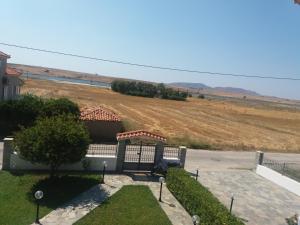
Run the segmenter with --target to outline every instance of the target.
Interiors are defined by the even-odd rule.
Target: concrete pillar
[[[161,161],[162,161],[164,152],[164,144],[162,142],[158,142],[155,147],[155,151],[154,166],[158,165]]]
[[[180,165],[183,169],[185,165],[186,156],[187,148],[185,146],[181,146],[179,147],[180,153]]]
[[[125,158],[126,147],[126,143],[125,140],[123,140],[118,142],[117,157],[117,164],[116,168],[117,172],[122,172],[123,170],[123,165]]]
[[[257,151],[256,154],[256,160],[257,160],[256,164],[261,165],[263,164],[264,154],[265,153],[261,151]]]
[[[10,170],[10,161],[11,155],[13,152],[13,148],[12,144],[13,138],[5,138],[4,141],[3,151],[2,166],[2,170]]]

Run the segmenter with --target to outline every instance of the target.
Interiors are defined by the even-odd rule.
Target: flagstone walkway
[[[157,179],[153,180],[150,176],[149,178],[142,176],[113,175],[105,175],[105,184],[97,185],[85,192],[75,198],[68,203],[58,208],[50,213],[40,220],[42,225],[70,225],[74,223],[83,217],[98,206],[107,198],[111,196],[119,190],[125,185],[147,185],[150,189],[155,197],[158,199],[160,187],[160,183],[157,182]],[[162,200],[159,204],[169,218],[173,225],[191,225],[193,224],[190,216],[166,187],[165,184],[163,188]]]

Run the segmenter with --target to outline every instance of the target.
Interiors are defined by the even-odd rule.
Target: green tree
[[[39,116],[44,105],[44,101],[39,97],[32,95],[24,95],[16,100],[0,101],[0,136],[11,135],[15,131],[19,130],[20,126],[27,127],[32,126],[37,118]]]
[[[47,117],[56,116],[64,114],[71,114],[78,119],[80,115],[80,110],[77,104],[73,102],[66,98],[52,99],[46,99],[32,95],[22,95],[19,99],[13,100],[4,101],[0,101],[0,136],[4,136],[11,135],[16,131],[20,130],[20,127],[24,127],[26,128],[32,126],[38,118],[43,117]]]
[[[58,116],[64,114],[72,114],[74,117],[79,118],[80,116],[80,110],[77,104],[66,98],[61,98],[57,99],[51,99],[45,100],[45,101],[41,115],[43,117],[47,117]]]
[[[83,124],[72,117],[65,115],[54,117],[48,117],[37,121],[36,125],[26,129],[23,129],[17,133],[14,140],[14,144],[21,157],[33,163],[41,163],[50,166],[50,177],[52,177],[56,174],[57,170],[62,164],[79,162],[86,154],[89,142],[89,136],[87,131]]]

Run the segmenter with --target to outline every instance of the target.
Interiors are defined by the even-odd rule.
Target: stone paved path
[[[294,194],[263,178],[249,170],[205,171],[200,171],[199,182],[210,189],[215,196],[226,206],[229,207],[230,203],[231,193],[234,193],[235,197],[233,208],[233,213],[239,217],[245,219],[247,225],[287,225],[285,218],[291,217],[296,213],[300,213],[300,198]]]
[[[80,195],[74,199],[70,202],[64,205],[53,211],[40,220],[42,225],[70,225],[74,223],[98,206],[108,197],[120,190],[123,185],[147,185],[157,199],[159,195],[160,184],[156,181],[152,182],[147,179],[145,181],[144,177],[135,176],[131,177],[124,175],[105,175],[105,184],[95,186],[86,192]],[[192,225],[191,217],[185,210],[178,202],[175,198],[164,185],[163,189],[162,202],[159,203],[162,208],[166,214],[169,218],[173,225]]]

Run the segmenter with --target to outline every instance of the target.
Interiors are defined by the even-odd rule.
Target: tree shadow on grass
[[[72,176],[64,176],[52,178],[53,179],[47,178],[43,179],[34,184],[30,190],[27,194],[27,198],[32,202],[35,202],[34,193],[38,190],[42,190],[44,194],[44,198],[40,200],[40,205],[48,208],[55,209],[59,206],[75,197],[85,191],[98,184],[99,184],[99,179],[96,179],[96,177],[80,176],[70,175]]]

